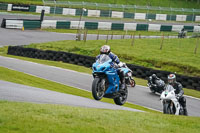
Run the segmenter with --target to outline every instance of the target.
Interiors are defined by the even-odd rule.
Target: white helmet
[[[103,54],[109,54],[111,50],[110,51],[110,46],[108,45],[103,45],[100,50],[100,53]]]
[[[171,74],[169,75],[168,76],[168,83],[170,84],[174,84],[172,83],[176,82],[176,78],[175,74]]]

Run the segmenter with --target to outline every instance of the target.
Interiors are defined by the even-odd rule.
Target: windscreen
[[[100,58],[98,59],[98,63],[101,64],[102,64],[112,59],[108,56],[109,55],[104,54],[100,55]]]
[[[169,92],[175,89],[170,85],[167,85],[165,90],[167,90]]]

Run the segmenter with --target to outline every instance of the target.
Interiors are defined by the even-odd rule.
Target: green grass
[[[20,72],[8,69],[0,66],[0,80],[2,80],[7,81],[24,85],[40,88],[50,90],[59,92],[64,93],[75,95],[88,98],[93,99],[91,92],[86,91],[72,87],[58,83],[44,79],[33,76]],[[128,107],[145,111],[149,112],[158,113],[157,111],[154,111],[141,106],[130,103],[126,103],[124,106]],[[111,103],[114,104],[113,100],[112,99],[104,98],[100,101]]]
[[[165,32],[149,31],[129,31],[113,30],[87,30],[87,34],[94,34],[98,35],[99,34],[107,35],[108,33],[110,39],[112,35],[125,35],[125,37],[127,37],[131,38],[131,35],[140,36],[138,35],[145,36],[162,36],[164,33],[164,36],[178,36],[178,32]],[[50,28],[48,29],[43,29],[41,30],[51,32],[66,33],[77,33],[77,30],[73,29],[54,29]],[[191,36],[195,33],[192,32],[189,32],[188,31],[187,36]],[[86,30],[80,30],[80,31],[83,35],[85,31],[86,33]]]
[[[159,0],[145,0],[141,1],[135,0],[106,0],[108,1],[102,0],[83,0],[86,2],[91,2],[96,3],[94,2],[101,3],[112,4],[116,4],[133,5],[149,5],[154,6],[169,7],[186,8],[199,8],[199,6],[200,4],[195,1],[190,1],[186,2],[185,0],[175,0],[177,1],[169,0],[162,0],[162,2]],[[0,0],[0,2],[12,3],[19,4],[19,3],[24,4],[36,4],[43,5],[42,0]],[[83,2],[80,0],[69,0],[74,2],[76,1]],[[66,0],[56,0],[59,1],[68,1]]]
[[[74,70],[75,71],[84,73],[91,74],[92,72],[91,68],[87,68],[83,66],[79,66],[71,64],[60,62],[44,60],[42,60],[31,58],[16,56],[11,55],[7,55],[7,47],[3,47],[1,48],[0,49],[0,55],[9,57],[14,58],[15,58],[28,61],[34,62],[47,65],[54,66],[66,69]],[[195,97],[200,98],[200,91],[192,90],[193,89],[188,89],[184,88],[184,93],[187,95]],[[147,80],[142,79],[138,78],[136,78],[134,77],[135,80],[137,85],[139,85],[146,86],[147,84]]]
[[[200,127],[199,123],[200,119],[199,117],[192,117],[178,116],[166,115],[150,113],[144,113],[125,111],[114,110],[98,109],[77,107],[73,107],[61,105],[41,104],[35,104],[14,102],[0,101],[0,132],[5,133],[40,133],[67,133],[116,133],[161,133],[159,132],[166,133],[199,133]]]
[[[197,38],[191,38],[189,39],[164,39],[163,50],[160,50],[161,39],[135,39],[134,46],[131,46],[132,39],[114,40],[109,40],[107,44],[111,46],[112,53],[113,51],[122,61],[127,63],[134,64],[151,68],[160,70],[164,70],[174,72],[185,75],[194,76],[200,76],[200,64],[199,60],[200,56],[200,49],[197,49],[197,54],[194,54],[194,50],[196,46]],[[31,44],[24,47],[30,47],[45,50],[65,51],[79,54],[91,56],[95,56],[99,54],[99,50],[101,46],[105,44],[106,40],[89,40],[86,42],[81,41],[79,42],[71,40],[65,41],[52,42],[37,44]]]

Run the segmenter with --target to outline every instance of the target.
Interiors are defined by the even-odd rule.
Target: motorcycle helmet
[[[172,74],[168,75],[168,83],[170,84],[174,84],[176,82],[176,78],[175,74]]]
[[[153,74],[152,77],[153,80],[157,79],[157,78],[156,74]]]
[[[107,54],[107,55],[111,52],[110,47],[109,45],[103,45],[100,50],[100,54]]]

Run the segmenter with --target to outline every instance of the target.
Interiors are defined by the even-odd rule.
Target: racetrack
[[[0,80],[0,85],[1,83],[0,90],[0,100],[16,101],[25,102],[41,103],[56,104],[61,104],[73,106],[87,107],[92,108],[110,109],[117,110],[125,110],[137,112],[144,112],[134,109],[130,108],[102,102],[93,100],[91,99],[85,98],[78,96],[67,94],[57,92],[33,87],[26,86],[9,82],[3,81]]]
[[[76,34],[72,33],[63,33],[49,32],[37,30],[25,30],[25,31],[13,29],[8,29],[0,28],[0,47],[10,45],[27,45],[33,43],[41,43],[54,41],[69,40],[75,40],[76,36]],[[92,34],[88,34],[87,36],[87,40],[96,40],[97,36],[98,35]],[[160,38],[163,36],[141,36],[141,38]],[[106,40],[107,36],[108,35],[99,35],[99,40]],[[113,35],[113,39],[121,39],[122,36],[120,35]],[[125,36],[124,40],[125,39],[130,39],[130,34],[129,36]],[[171,38],[177,38],[177,36],[168,36]],[[111,37],[111,35],[109,35],[108,38],[109,40]],[[135,36],[135,38],[139,38],[139,36]],[[83,33],[81,38],[83,39]]]
[[[55,41],[64,40],[75,40],[76,38],[76,34],[70,33],[64,33],[48,32],[37,30],[25,30],[25,31],[13,29],[6,29],[0,28],[0,48],[1,46],[12,45],[27,45],[33,43],[39,43]],[[19,14],[19,15],[7,13],[0,13],[0,23],[2,22],[3,18],[18,19],[38,19],[41,17],[38,15],[33,15]],[[68,18],[62,17],[53,17],[45,16],[46,21],[47,20],[50,19],[50,20],[54,19],[59,20],[69,20],[67,21],[77,20],[78,22],[78,18],[74,18],[66,17]],[[93,34],[88,34],[87,36],[87,40],[95,40],[97,39],[97,35]],[[141,36],[141,38],[159,38],[163,36],[161,36]],[[99,40],[106,40],[107,36],[108,35],[99,35]],[[100,20],[95,19],[91,19],[83,18],[83,21],[92,21],[97,22]],[[122,35],[114,35],[112,38],[113,39],[121,39]],[[106,21],[117,22],[119,21],[113,20],[103,20]],[[177,36],[167,36],[170,38],[177,38]],[[130,34],[129,36],[125,36],[125,39],[127,39],[131,37]],[[109,34],[108,39],[111,39],[111,34],[110,36]],[[191,25],[198,25],[194,23],[195,24],[188,24]],[[135,38],[139,38],[139,36],[135,36]],[[147,23],[145,22],[137,22],[140,23]],[[175,23],[170,23],[170,25],[174,24]],[[83,34],[81,38],[83,39]],[[163,23],[165,22],[160,22]]]
[[[43,78],[54,81],[71,86],[82,89],[90,91],[91,89],[92,80],[93,80],[91,75],[76,72],[69,70],[39,64],[6,57],[0,56],[0,66],[6,67],[12,69],[30,74]],[[75,40],[75,34],[65,33],[61,33],[47,32],[36,30],[25,30],[25,31],[9,29],[4,29],[0,28],[0,46],[9,45],[26,45],[32,43],[37,43],[53,41],[64,40]],[[129,92],[128,101],[129,102],[157,110],[162,111],[162,106],[159,100],[159,95],[152,94],[147,87],[139,86],[134,87],[136,88],[129,88]],[[191,98],[186,96],[188,112],[190,116],[200,116],[200,100]],[[0,15],[0,22],[3,17],[9,18],[21,18],[15,15],[11,16],[5,15]],[[89,35],[88,39],[96,40],[96,35]],[[26,16],[26,18],[34,18],[33,16],[29,15],[22,15],[22,19]],[[101,35],[100,39],[106,39],[106,35]],[[120,39],[122,36],[115,36],[114,39]],[[39,19],[39,15],[34,17]],[[62,19],[66,19],[63,16]],[[51,19],[55,17],[50,17]]]
[[[65,69],[49,66],[44,65],[16,59],[5,57],[0,56],[0,66],[6,67],[12,69],[22,72],[37,76],[43,78],[60,83],[78,88],[86,90],[91,91],[91,87],[92,81],[93,79],[91,75],[86,74],[73,71]],[[143,106],[161,111],[162,111],[162,104],[161,104],[159,99],[159,95],[152,94],[147,87],[139,86],[134,87],[136,88],[129,88],[129,92],[128,101],[129,102]],[[200,100],[188,97],[186,97],[187,101],[187,106],[189,115],[192,116],[200,116]]]

